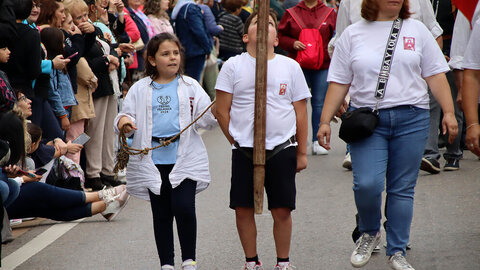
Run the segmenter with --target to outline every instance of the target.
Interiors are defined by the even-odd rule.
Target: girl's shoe
[[[241,269],[244,270],[263,270],[263,267],[260,261],[257,265],[255,262],[246,262],[243,268]]]
[[[190,259],[187,260],[182,263],[182,270],[196,270],[197,268],[197,262]]]
[[[297,268],[295,267],[289,262],[289,263],[278,265],[280,264],[276,264],[276,265],[273,270],[293,270]]]

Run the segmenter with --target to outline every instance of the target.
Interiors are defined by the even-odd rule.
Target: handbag
[[[375,92],[375,97],[377,101],[375,109],[367,107],[363,107],[344,113],[341,117],[342,121],[339,132],[339,137],[347,143],[351,143],[370,137],[373,133],[379,121],[379,114],[378,109],[379,101],[384,98],[385,90],[389,77],[391,65],[400,30],[403,22],[401,18],[397,18],[393,23],[387,44],[380,71]]]

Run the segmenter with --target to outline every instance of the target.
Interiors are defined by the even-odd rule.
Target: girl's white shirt
[[[174,189],[187,178],[197,182],[197,193],[207,188],[210,182],[209,162],[205,146],[197,128],[211,129],[218,124],[210,110],[191,127],[181,134],[177,154],[177,161],[169,175],[170,181]],[[135,83],[129,90],[124,101],[122,110],[116,117],[114,123],[115,133],[119,133],[117,125],[121,117],[126,116],[130,118],[137,128],[131,147],[138,149],[143,149],[152,146],[152,95],[151,78],[147,77]],[[162,182],[161,176],[154,164],[150,152],[146,155],[130,155],[127,167],[127,190],[129,194],[142,199],[149,200],[148,190],[159,196]],[[178,79],[179,118],[181,131],[187,126],[207,108],[211,102],[209,97],[196,80],[184,75]],[[127,137],[134,133],[132,131]]]

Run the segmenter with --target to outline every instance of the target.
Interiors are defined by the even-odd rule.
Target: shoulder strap
[[[306,27],[306,26],[301,18],[294,9],[294,7],[293,7],[286,10],[292,17],[297,24],[301,29],[305,29]]]
[[[379,75],[375,92],[375,96],[377,99],[377,108],[378,106],[378,100],[383,99],[384,97],[385,91],[389,77],[391,67],[393,59],[393,55],[395,50],[401,28],[403,22],[401,18],[397,18],[393,23],[385,51]]]
[[[330,10],[327,14],[323,20],[317,28],[318,29],[320,29],[321,28],[323,24],[332,12],[333,10],[333,8],[330,8]]]

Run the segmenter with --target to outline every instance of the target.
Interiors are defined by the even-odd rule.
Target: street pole
[[[265,151],[266,107],[267,66],[268,57],[267,48],[269,12],[270,0],[257,0],[258,6],[257,35],[256,53],[255,98],[254,135],[253,157],[254,173],[254,205],[256,214],[261,214],[263,211],[264,191],[265,169],[266,155]]]

